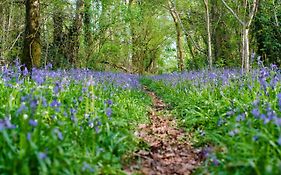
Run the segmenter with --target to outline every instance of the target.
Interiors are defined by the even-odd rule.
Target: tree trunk
[[[69,59],[71,65],[75,67],[79,67],[80,60],[79,62],[78,56],[80,45],[79,38],[82,28],[83,20],[83,16],[84,0],[76,0],[76,13],[72,28],[71,27],[69,35],[70,43],[69,52],[71,52],[68,59]]]
[[[249,32],[251,24],[258,7],[259,0],[253,0],[252,4],[252,8],[246,13],[248,5],[248,0],[244,0],[244,7],[245,13],[244,18],[242,21],[238,16],[228,4],[223,0],[221,0],[224,5],[233,15],[242,26],[242,73],[248,73],[250,70],[250,62],[249,43]]]
[[[85,7],[84,14],[84,23],[85,37],[85,41],[88,48],[92,43],[92,41],[93,35],[92,37],[91,22],[91,14],[92,16],[91,7],[91,0],[85,0],[85,5],[84,9]]]
[[[56,10],[53,15],[53,48],[55,51],[55,58],[53,62],[54,66],[55,67],[59,67],[61,62],[62,62],[62,57],[63,57],[65,52],[64,49],[64,41],[63,24],[63,20],[62,15],[63,17],[62,9],[58,9],[60,10]]]
[[[92,25],[91,20],[92,11],[91,10],[91,0],[85,0],[85,4],[84,9],[85,7],[84,14],[84,36],[86,47],[87,47],[86,52],[86,56],[85,60],[86,66],[88,63],[90,58],[91,52],[91,47],[93,43],[93,36],[91,26]]]
[[[136,25],[134,21],[135,20],[132,13],[134,2],[135,4],[135,0],[129,0],[128,6],[130,15],[131,15],[130,24],[131,42],[131,48],[132,46],[131,55],[131,63],[134,70],[135,71],[139,73],[141,73],[140,67],[139,54],[138,56],[139,48],[137,47],[138,43],[138,40],[137,35],[135,31],[135,25]]]
[[[212,48],[211,37],[210,22],[209,8],[209,4],[208,0],[204,0],[205,7],[206,13],[207,28],[208,38],[208,55],[209,65],[209,69],[212,70],[213,63],[212,56]]]
[[[24,48],[23,53],[22,62],[30,71],[32,67],[34,67],[39,68],[40,66],[41,53],[40,34],[40,26],[39,22],[40,16],[40,4],[39,0],[26,0],[26,22],[24,44]]]
[[[183,71],[184,69],[184,59],[183,42],[183,37],[182,30],[180,24],[180,20],[179,22],[177,11],[175,10],[173,5],[171,1],[169,3],[170,13],[174,21],[175,26],[177,35],[176,45],[177,49],[178,66],[179,71]]]
[[[245,73],[248,73],[250,70],[250,60],[249,45],[249,29],[246,27],[244,27],[243,32],[243,58],[242,58],[244,61],[244,69]]]

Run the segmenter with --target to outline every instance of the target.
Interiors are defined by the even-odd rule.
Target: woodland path
[[[145,92],[151,97],[153,104],[149,112],[150,124],[140,124],[135,134],[147,144],[149,149],[145,150],[141,150],[137,151],[134,155],[136,161],[131,164],[125,169],[128,174],[160,175],[188,175],[192,173],[200,164],[202,160],[202,155],[200,149],[194,149],[189,140],[192,137],[182,130],[177,128],[176,120],[174,118],[166,109],[167,105],[161,100],[152,92],[145,88],[144,87]]]

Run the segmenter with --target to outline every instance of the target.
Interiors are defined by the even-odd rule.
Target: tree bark
[[[176,44],[177,50],[178,66],[179,71],[183,71],[184,69],[184,59],[183,42],[183,36],[181,27],[177,12],[174,8],[173,4],[170,0],[169,2],[169,10],[172,17],[174,21],[175,26],[177,35]]]
[[[208,56],[209,64],[209,68],[211,71],[213,66],[212,51],[212,46],[211,37],[210,22],[209,7],[209,2],[208,0],[204,0],[205,7],[206,13],[207,30],[208,36]]]
[[[32,67],[34,67],[39,68],[40,66],[41,55],[40,26],[39,22],[40,16],[40,1],[38,0],[26,0],[26,22],[24,44],[24,48],[23,53],[22,62],[30,71]]]
[[[139,48],[137,48],[138,40],[137,35],[135,31],[135,25],[136,25],[134,21],[135,20],[132,13],[133,9],[133,6],[135,2],[135,0],[129,0],[128,5],[129,12],[131,16],[130,23],[131,42],[132,51],[131,54],[131,62],[133,69],[135,69],[136,72],[141,73],[140,66],[139,56],[138,51],[139,53]]]
[[[91,52],[92,49],[91,49],[93,42],[93,35],[91,27],[92,27],[91,18],[92,13],[91,8],[91,4],[92,6],[91,0],[85,0],[84,13],[84,38],[87,49],[86,50],[86,56],[85,60],[86,66],[88,63],[90,58]]]
[[[71,65],[75,67],[79,67],[79,62],[80,62],[78,57],[80,45],[79,38],[81,31],[82,31],[83,17],[84,0],[76,0],[76,12],[75,17],[72,28],[70,30],[69,37],[70,41],[69,45],[70,43],[69,51],[71,52],[68,59],[69,59]]]
[[[56,54],[56,58],[53,63],[55,67],[61,66],[60,65],[61,61],[60,61],[65,52],[64,45],[64,41],[63,24],[63,17],[62,9],[60,9],[55,11],[54,10],[53,19],[53,49],[55,50]]]

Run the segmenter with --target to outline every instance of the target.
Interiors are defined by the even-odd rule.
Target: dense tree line
[[[260,56],[265,64],[281,64],[281,29],[280,25],[281,13],[281,0],[240,0],[236,1],[224,0],[204,0],[200,1],[168,0],[142,0],[57,0],[1,0],[0,5],[0,56],[1,64],[10,64],[17,56],[29,68],[43,66],[51,62],[55,68],[89,68],[97,70],[119,70],[134,73],[160,73],[164,71],[170,71],[190,69],[197,69],[209,66],[209,68],[226,66],[235,67],[240,67],[247,72],[254,66],[256,58]]]

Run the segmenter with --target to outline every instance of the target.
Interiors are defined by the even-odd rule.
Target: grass
[[[194,133],[194,142],[197,146],[204,147],[203,149],[206,159],[201,168],[198,169],[197,174],[281,174],[281,94],[280,71],[274,66],[270,68],[264,68],[254,71],[248,75],[243,75],[235,70],[217,70],[213,72],[204,71],[192,72],[177,74],[178,73],[143,78],[142,82],[154,91],[172,106],[174,114],[178,117],[183,128]]]
[[[124,74],[102,73],[85,70],[56,71],[46,70],[34,70],[31,77],[27,74],[22,74],[19,67],[5,68],[0,75],[0,91],[1,95],[0,100],[1,105],[0,108],[0,174],[113,174],[122,174],[122,157],[138,148],[138,140],[133,136],[132,131],[139,122],[147,122],[146,114],[147,106],[151,103],[149,97],[142,92],[138,90],[137,77]]]

